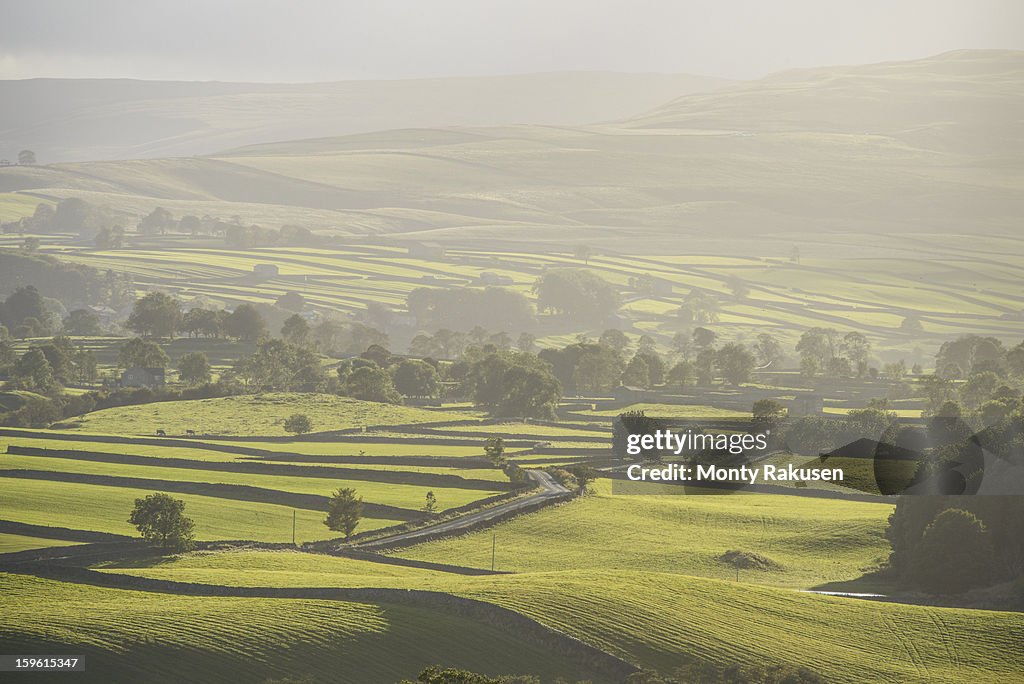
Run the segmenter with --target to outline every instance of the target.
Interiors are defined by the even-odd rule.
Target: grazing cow
[[[157,429],[156,432],[156,436],[161,437],[166,437],[166,433],[164,429]]]
[[[196,436],[196,434],[195,430],[189,429],[187,429],[186,432],[186,436]]]

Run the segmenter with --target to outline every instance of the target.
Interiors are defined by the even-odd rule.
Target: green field
[[[341,430],[375,425],[438,422],[449,420],[465,420],[467,416],[409,407],[379,404],[330,395],[281,393],[269,393],[187,401],[164,402],[107,409],[90,413],[76,420],[75,430],[89,433],[152,435],[161,428],[169,435],[182,435],[190,429],[201,435],[255,436],[264,435],[288,435],[282,425],[286,418],[295,413],[305,413],[311,420],[315,431]]]
[[[595,570],[527,573],[506,576],[467,578],[441,573],[289,552],[236,552],[213,555],[195,554],[151,568],[109,568],[109,572],[228,586],[361,587],[429,588],[483,600],[516,610],[638,664],[668,671],[700,659],[725,666],[737,662],[781,662],[805,665],[835,682],[885,681],[944,682],[974,681],[1001,682],[1013,677],[1023,663],[1014,645],[1024,634],[1024,616],[969,610],[933,608],[820,596],[792,590],[659,572]]]
[[[779,565],[775,569],[740,572],[745,582],[804,588],[856,578],[876,567],[888,556],[888,545],[882,535],[892,505],[758,494],[658,495],[612,495],[609,481],[598,481],[595,494],[497,526],[497,568],[518,572],[547,572],[569,567],[590,570],[619,570],[634,569],[721,578],[735,577],[732,566],[717,559],[727,551],[736,550],[763,555]],[[399,552],[400,556],[431,561],[459,558],[461,564],[476,567],[490,567],[490,532],[438,541]]]
[[[530,671],[551,678],[577,674],[557,655],[487,625],[431,610],[394,604],[353,603],[345,601],[201,597],[152,594],[93,587],[0,573],[0,608],[5,616],[0,627],[0,644],[21,654],[74,646],[88,663],[86,672],[75,676],[81,681],[98,682],[120,681],[175,682],[194,680],[229,683],[295,676],[314,676],[315,680],[362,684],[390,684],[441,661],[492,673],[519,672],[528,662]],[[599,673],[587,673],[597,682],[606,682]]]

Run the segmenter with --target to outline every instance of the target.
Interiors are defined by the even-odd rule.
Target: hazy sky
[[[1024,0],[191,0],[0,0],[0,77],[123,77],[199,80],[301,81],[495,74],[564,70],[593,70],[683,72],[748,79],[789,67],[856,63],[920,57],[958,48],[1024,48]]]

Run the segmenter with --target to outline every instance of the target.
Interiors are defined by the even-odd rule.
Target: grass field
[[[163,579],[234,586],[427,588],[483,600],[514,609],[631,661],[666,671],[700,660],[724,665],[739,662],[781,662],[804,665],[837,682],[885,681],[944,682],[1012,680],[1024,661],[1014,645],[1024,634],[1024,615],[923,607],[819,596],[793,590],[659,572],[597,570],[535,572],[495,577],[458,577],[450,574],[291,552],[233,552],[217,554],[194,554],[154,567],[110,568],[106,571]]]
[[[76,420],[76,430],[90,433],[152,435],[159,429],[164,429],[168,434],[183,435],[189,428],[202,435],[288,435],[282,424],[287,417],[295,413],[305,413],[311,420],[315,431],[337,430],[376,425],[439,422],[449,420],[464,420],[468,416],[416,408],[366,402],[333,395],[279,393],[268,393],[189,401],[164,402],[107,409],[90,413]]]
[[[805,589],[825,583],[854,579],[883,563],[889,551],[882,533],[892,505],[758,494],[660,495],[613,495],[609,481],[597,481],[596,494],[499,525],[495,530],[497,568],[517,572],[546,572],[568,567],[590,570],[618,570],[635,569],[719,578],[734,578],[734,567],[717,559],[727,551],[736,550],[763,555],[778,564],[777,569],[741,571],[743,581]],[[400,556],[431,561],[458,558],[463,566],[490,567],[491,532],[438,541],[401,551]]]
[[[87,670],[75,679],[92,682],[124,681],[175,682],[194,680],[229,683],[295,676],[349,684],[390,684],[404,677],[414,677],[423,667],[441,662],[493,673],[518,672],[528,663],[530,672],[541,673],[545,679],[576,674],[558,656],[484,624],[430,610],[398,605],[319,600],[199,597],[151,594],[76,585],[0,573],[0,608],[5,616],[0,628],[0,643],[18,653],[38,653],[47,649],[73,648],[87,659]],[[588,673],[597,682],[605,682],[598,673]]]

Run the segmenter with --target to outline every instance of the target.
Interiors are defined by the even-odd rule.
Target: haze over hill
[[[909,62],[793,71],[707,93],[685,96],[638,117],[613,123],[575,127],[519,126],[399,130],[244,147],[207,158],[55,165],[0,170],[0,191],[21,191],[49,197],[76,195],[138,216],[161,204],[175,213],[212,214],[265,225],[293,222],[343,233],[384,233],[430,239],[559,241],[659,239],[661,247],[707,239],[844,232],[863,234],[892,233],[1013,234],[1024,206],[1020,148],[1024,105],[1024,52],[962,51]]]
[[[0,110],[0,156],[13,159],[20,149],[33,149],[41,162],[104,160],[209,154],[229,147],[315,136],[334,136],[395,128],[511,124],[578,124],[633,115],[681,94],[712,89],[729,81],[682,74],[587,72],[562,72],[501,76],[289,84],[149,81],[121,79],[39,79],[0,81],[0,101],[18,104]]]

